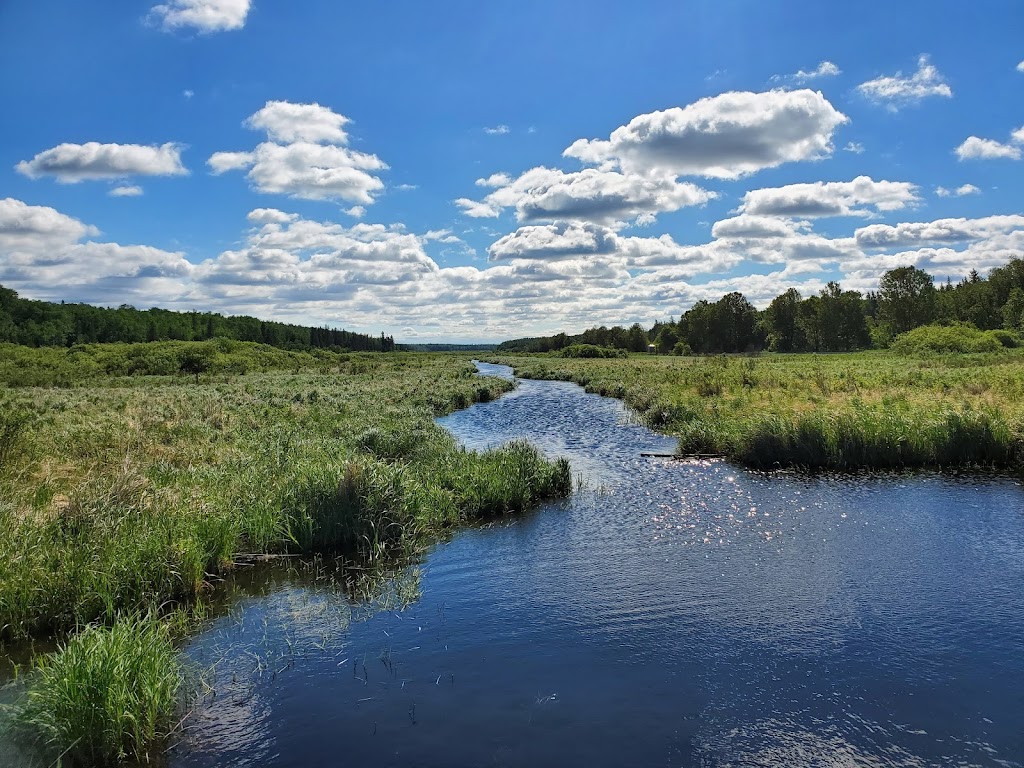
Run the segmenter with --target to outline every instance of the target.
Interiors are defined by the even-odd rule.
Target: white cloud
[[[418,189],[418,185],[412,184],[404,183],[396,186],[393,188],[397,191],[413,191]]]
[[[870,216],[874,213],[898,210],[920,203],[916,185],[906,182],[876,181],[866,176],[860,176],[848,182],[821,182],[794,184],[781,187],[752,190],[745,194],[739,210],[747,214],[805,218],[829,216]]]
[[[504,172],[499,172],[485,178],[480,178],[475,181],[475,185],[483,187],[502,187],[506,186],[512,182],[512,177]]]
[[[563,154],[606,169],[617,167],[627,174],[696,175],[716,178],[733,179],[788,162],[820,159],[832,153],[831,139],[834,130],[849,119],[828,102],[821,93],[805,89],[793,91],[775,90],[763,93],[732,92],[700,100],[687,106],[641,115],[613,131],[608,140],[577,140]]]
[[[154,6],[151,10],[151,18],[159,23],[166,32],[184,28],[192,28],[202,33],[208,33],[240,29],[244,26],[251,4],[251,0],[172,0],[167,3]]]
[[[940,97],[951,98],[953,94],[951,89],[935,66],[930,63],[928,55],[921,55],[918,60],[918,70],[911,75],[905,77],[901,71],[891,76],[883,76],[863,83],[857,86],[857,91],[872,102],[884,105],[893,110],[897,110],[901,107],[918,103],[928,97]]]
[[[856,154],[862,154],[865,150],[863,145],[859,142],[849,141],[843,148],[844,151],[849,152]]]
[[[951,190],[941,186],[935,188],[935,192],[938,197],[948,197],[955,196],[959,197],[971,195],[980,194],[981,190],[977,187],[968,183]]]
[[[841,71],[837,65],[830,61],[824,60],[813,70],[809,71],[799,70],[795,73],[790,75],[773,75],[771,79],[774,82],[778,82],[787,81],[802,84],[815,79],[840,75]]]
[[[345,147],[349,137],[342,127],[349,122],[348,118],[318,104],[296,104],[279,101],[268,101],[264,107],[245,121],[247,127],[267,132],[269,140],[259,144],[252,152],[216,152],[207,161],[212,173],[218,175],[228,171],[248,169],[247,177],[255,189],[260,192],[282,194],[301,199],[346,201],[361,206],[373,204],[375,195],[383,190],[385,183],[373,172],[388,169],[387,165],[375,155],[355,151]]]
[[[711,241],[689,246],[669,237],[629,237],[593,223],[561,222],[525,226],[493,242],[487,269],[465,266],[442,268],[424,251],[427,246],[460,248],[466,245],[447,228],[416,235],[402,226],[358,223],[347,226],[270,208],[251,210],[241,244],[201,263],[191,265],[182,255],[148,247],[84,241],[98,236],[96,229],[53,209],[0,199],[0,282],[33,297],[110,303],[110,296],[136,305],[188,309],[194,307],[309,324],[328,325],[375,333],[412,327],[422,339],[495,339],[642,321],[678,314],[700,298],[715,300],[728,291],[739,290],[760,307],[791,286],[812,294],[839,271],[845,288],[872,290],[884,270],[911,263],[954,278],[1001,263],[1024,249],[1024,215],[862,227],[854,237],[828,238],[814,232],[809,222],[744,214],[714,224]]]
[[[1016,160],[1021,158],[1021,148],[1008,144],[1004,144],[994,140],[970,136],[961,145],[957,147],[955,151],[959,160],[974,159],[1011,159]]]
[[[1024,143],[1024,125],[1011,133],[1011,141],[1020,144]]]
[[[144,193],[142,187],[137,185],[123,185],[112,188],[107,194],[112,197],[133,197],[142,196]]]
[[[190,89],[183,90],[182,96],[187,100],[192,99],[194,95],[194,91]]]
[[[156,176],[168,176],[187,175],[188,171],[182,164],[180,155],[184,145],[173,143],[166,143],[162,145],[108,144],[91,142],[84,144],[65,143],[39,153],[32,160],[19,162],[14,168],[20,173],[34,179],[44,176],[52,176],[62,183],[76,183],[84,180],[113,179],[137,175]]]
[[[483,129],[486,134],[491,135],[504,135],[510,133],[510,129],[508,125],[502,124],[492,127],[486,127]]]
[[[464,199],[455,201],[470,216],[497,216],[500,211],[507,208],[515,209],[517,220],[526,222],[561,220],[584,221],[621,227],[627,221],[643,214],[674,211],[683,207],[704,204],[717,194],[663,175],[624,174],[610,170],[587,169],[573,173],[537,166],[514,179],[500,173],[477,182],[480,186],[498,186],[480,202]]]
[[[958,218],[941,219],[929,222],[910,222],[893,225],[872,225],[855,230],[854,237],[858,245],[865,248],[882,248],[903,247],[925,244],[950,244],[990,238],[995,235],[1024,229],[1024,215],[1001,215],[974,219]]]
[[[367,211],[365,207],[356,205],[358,206],[353,206],[345,210],[346,214],[355,218],[360,219],[364,217]]]
[[[458,198],[453,202],[462,209],[462,213],[473,218],[495,218],[499,217],[501,213],[501,209],[486,202],[475,201],[468,198]]]
[[[1019,73],[1020,72],[1024,73],[1024,60],[1023,60],[1017,65],[1016,69]]]
[[[797,224],[790,220],[768,216],[743,214],[735,217],[718,221],[712,226],[712,236],[717,239],[726,238],[739,238],[756,239],[776,237],[789,237],[797,234],[798,229],[805,229],[809,226],[806,222]]]
[[[146,246],[124,246],[114,243],[82,242],[83,238],[99,236],[99,230],[52,208],[28,205],[16,199],[0,199],[0,283],[19,291],[28,290],[32,296],[56,300],[67,299],[108,304],[113,296],[118,297],[118,303],[144,297],[151,302],[181,288],[180,280],[189,275],[192,267],[182,255]]]
[[[525,226],[501,238],[492,244],[488,250],[490,261],[514,259],[546,259],[598,254],[610,254],[616,250],[615,237],[613,230],[591,224],[554,223],[546,225]]]
[[[271,141],[284,144],[298,142],[327,143],[344,145],[348,143],[348,135],[342,128],[351,121],[346,117],[316,103],[302,104],[283,101],[268,101],[265,106],[248,118],[243,124],[251,129],[265,131]]]

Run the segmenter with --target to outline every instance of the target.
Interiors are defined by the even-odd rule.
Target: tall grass
[[[108,627],[90,626],[75,634],[55,652],[39,658],[17,720],[50,759],[80,765],[112,766],[123,760],[142,760],[170,733],[177,721],[184,674],[166,625],[151,614],[134,614],[119,618]]]
[[[95,764],[140,755],[166,731],[180,673],[157,615],[179,602],[201,600],[240,558],[254,554],[333,553],[383,564],[418,550],[459,525],[528,508],[541,499],[571,492],[569,464],[548,461],[533,448],[521,443],[482,453],[464,450],[433,419],[472,402],[492,400],[513,386],[505,380],[477,378],[473,364],[458,357],[404,354],[300,358],[275,350],[276,363],[296,364],[300,371],[246,374],[215,369],[196,380],[178,376],[105,375],[99,367],[132,361],[156,367],[161,354],[182,351],[176,344],[149,349],[19,350],[0,375],[17,386],[18,409],[1,409],[0,423],[0,642],[46,633],[73,633],[58,653],[40,661],[23,720],[46,746]],[[264,351],[243,345],[217,354],[246,354],[258,361]],[[48,382],[47,388],[25,387],[33,379]],[[14,402],[12,393],[0,391],[0,402]],[[64,373],[52,378],[54,359]]]
[[[1024,353],[1000,346],[996,354],[910,356],[885,352],[834,355],[763,355],[756,358],[725,357],[688,359],[643,356],[620,360],[561,360],[528,356],[504,358],[522,377],[572,380],[597,393],[622,398],[651,426],[679,437],[680,454],[718,453],[753,467],[800,466],[820,468],[942,467],[965,466],[1016,467],[1024,464]]]

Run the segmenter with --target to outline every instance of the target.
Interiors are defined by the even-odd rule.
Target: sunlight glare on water
[[[190,645],[189,654],[200,664],[216,663],[216,696],[171,756],[174,766],[335,764],[341,754],[350,765],[823,766],[1019,766],[1024,752],[1024,660],[1019,639],[1024,635],[1024,494],[1015,478],[880,474],[842,476],[750,473],[721,460],[676,461],[639,455],[673,452],[675,442],[639,426],[620,402],[588,395],[571,383],[522,381],[514,393],[439,420],[470,448],[485,448],[525,436],[551,456],[567,456],[585,484],[572,498],[489,527],[464,531],[397,576],[406,599],[365,603],[322,580],[291,576],[238,598],[230,612]],[[510,369],[480,364],[484,374],[511,376]]]

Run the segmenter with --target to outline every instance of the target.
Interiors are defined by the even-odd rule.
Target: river
[[[621,403],[561,382],[521,381],[515,392],[438,420],[468,447],[483,448],[524,436],[550,455],[568,457],[583,486],[572,498],[488,527],[463,531],[379,584],[370,603],[337,586],[323,570],[277,574],[233,598],[228,611],[186,648],[199,667],[217,662],[210,681],[215,690],[169,757],[172,766],[837,766],[1014,766],[1024,762],[1024,493],[1018,478],[927,473],[808,476],[794,472],[752,473],[723,461],[682,461],[640,457],[643,452],[672,452],[675,442],[638,425]],[[510,369],[480,363],[483,374],[509,376]]]

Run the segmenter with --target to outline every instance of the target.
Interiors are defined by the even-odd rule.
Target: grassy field
[[[226,573],[239,558],[260,553],[339,553],[365,561],[385,561],[415,552],[461,524],[527,509],[542,498],[570,493],[571,475],[566,462],[548,462],[529,445],[515,444],[487,453],[467,452],[433,422],[435,416],[498,396],[512,386],[503,380],[475,378],[473,365],[462,357],[422,354],[302,355],[238,344],[200,350],[208,357],[200,375],[124,375],[125,359],[144,360],[142,374],[159,365],[177,372],[197,347],[168,344],[73,350],[16,350],[0,367],[0,507],[0,642],[53,633],[69,637],[56,656],[40,660],[29,716],[37,736],[57,752],[71,745],[87,765],[140,754],[164,728],[171,689],[163,683],[158,702],[146,704],[145,727],[111,719],[116,711],[140,718],[145,697],[124,678],[133,669],[147,669],[148,660],[85,664],[84,658],[138,653],[126,636],[152,631],[170,606],[202,599],[217,576]],[[97,726],[94,700],[105,701],[106,727]],[[87,731],[105,734],[99,742],[72,735]],[[151,663],[167,668],[166,654]]]
[[[993,354],[906,356],[883,351],[832,355],[781,355],[698,357],[632,356],[627,359],[573,359],[543,356],[508,356],[487,359],[512,365],[520,377],[574,381],[592,392],[624,399],[653,428],[679,437],[679,453],[719,453],[752,467],[795,466],[831,468],[862,468],[975,465],[1001,467],[1018,467],[1024,459],[1024,350],[1005,350]]]

